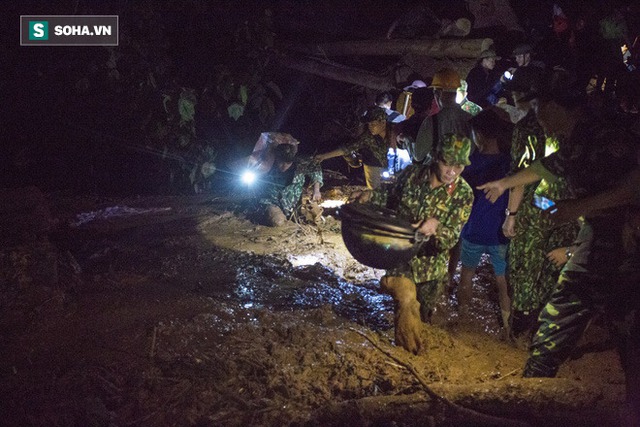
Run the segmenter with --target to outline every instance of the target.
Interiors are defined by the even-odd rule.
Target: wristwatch
[[[515,216],[517,213],[517,211],[510,211],[509,208],[506,208],[505,211],[505,215],[510,216]]]
[[[565,255],[568,261],[572,256],[573,254],[570,247],[567,247],[565,250]]]

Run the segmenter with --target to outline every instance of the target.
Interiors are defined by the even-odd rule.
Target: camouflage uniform
[[[356,140],[342,148],[345,153],[350,153],[357,152],[361,155],[364,173],[367,186],[371,189],[379,188],[381,183],[381,176],[388,163],[387,159],[387,155],[390,145],[391,132],[387,132],[385,138],[379,135],[373,135],[367,128]],[[368,122],[379,120],[387,124],[387,117],[385,109],[378,107],[373,107],[368,110],[361,120]]]
[[[275,205],[282,209],[286,216],[290,217],[300,203],[301,198],[305,183],[305,178],[309,178],[310,183],[318,182],[322,187],[323,183],[322,169],[317,162],[313,162],[310,158],[295,158],[291,167],[287,171],[282,172],[275,166],[268,172],[262,180],[266,182],[266,186],[259,201],[259,207],[262,211],[266,205]]]
[[[398,176],[396,183],[388,191],[382,190],[373,191],[372,203],[393,209],[401,216],[409,218],[415,223],[433,217],[440,222],[436,235],[432,236],[422,247],[416,256],[411,259],[409,263],[387,272],[388,276],[403,276],[411,278],[417,285],[418,299],[423,320],[428,317],[428,313],[434,307],[446,281],[448,269],[448,252],[458,241],[462,228],[469,217],[473,201],[473,191],[463,178],[459,177],[451,184],[431,188],[429,179],[435,164],[407,166]],[[469,138],[463,138],[467,141],[466,150],[467,163],[470,146]]]
[[[474,116],[478,115],[482,110],[482,107],[472,102],[467,99],[465,99],[465,100],[460,106],[462,110]]]
[[[630,207],[625,206],[601,211],[598,216],[586,216],[576,240],[577,249],[563,269],[557,287],[539,316],[539,329],[532,341],[524,375],[528,377],[555,376],[560,364],[566,360],[593,316],[598,311],[604,310],[612,324],[635,311],[635,322],[624,333],[626,347],[621,355],[627,378],[627,393],[637,406],[640,399],[640,379],[638,375],[640,368],[640,334],[638,310],[640,306],[640,254],[637,247],[624,247],[623,232]],[[587,197],[613,188],[619,180],[637,165],[636,150],[638,145],[629,134],[619,129],[608,129],[594,117],[586,116],[576,125],[570,138],[562,144],[559,151],[531,165],[534,171],[551,183],[558,176],[564,176],[570,188],[577,197]]]
[[[577,233],[578,223],[565,224],[557,228],[552,228],[550,222],[542,217],[541,210],[532,204],[534,194],[539,194],[555,200],[570,198],[563,178],[550,183],[545,180],[524,186],[523,198],[516,217],[516,228],[517,234],[511,241],[509,247],[509,281],[513,291],[512,305],[518,319],[523,312],[526,318],[530,311],[533,316],[547,301],[556,284],[560,270],[547,260],[546,255],[551,249],[571,245]],[[532,109],[516,124],[512,140],[512,171],[517,171],[529,166],[536,160],[545,156],[546,145],[553,151],[557,150],[559,143],[555,140],[545,140],[544,133]],[[514,324],[515,330],[528,328],[527,326]]]
[[[367,129],[353,142],[344,147],[345,152],[360,152],[362,156],[362,160],[365,165],[369,165],[377,167],[385,167],[387,164],[387,156],[389,145],[385,139],[378,135],[372,135]]]

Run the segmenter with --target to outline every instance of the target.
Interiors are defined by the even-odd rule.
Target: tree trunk
[[[315,56],[352,56],[356,55],[389,56],[400,56],[411,53],[436,58],[478,58],[481,52],[487,49],[493,44],[493,40],[489,38],[482,39],[444,39],[410,40],[393,39],[346,41],[308,45],[301,45],[291,44],[286,46],[287,49]]]
[[[310,58],[295,58],[281,55],[278,59],[281,65],[286,67],[292,69],[312,74],[326,78],[353,84],[380,91],[384,91],[392,89],[395,85],[392,77],[381,77],[364,70],[349,67],[326,61]]]
[[[619,425],[618,411],[624,400],[624,395],[619,393],[619,388],[608,385],[591,385],[567,379],[515,379],[503,382],[496,381],[474,384],[433,384],[433,392],[469,409],[462,412],[435,401],[422,393],[403,395],[380,395],[340,402],[331,402],[317,410],[317,418],[327,427],[349,424],[353,426],[388,425],[398,421],[415,420],[411,425],[499,426],[548,425],[590,425],[606,426]]]

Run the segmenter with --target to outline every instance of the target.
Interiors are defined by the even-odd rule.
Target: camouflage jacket
[[[480,113],[483,109],[477,104],[467,99],[465,99],[465,100],[460,106],[462,110],[472,115],[473,116],[475,116]]]
[[[410,262],[412,278],[416,283],[442,279],[447,275],[448,252],[458,241],[462,228],[470,216],[473,200],[473,192],[471,188],[463,178],[459,177],[452,184],[431,188],[429,178],[431,173],[429,165],[411,165],[405,169],[398,175],[397,182],[389,189],[380,189],[373,192],[372,203],[395,210],[399,215],[409,219],[414,223],[433,217],[437,219],[440,223],[435,235],[424,244],[418,253]],[[397,275],[393,270],[387,273]]]
[[[511,170],[514,173],[529,166],[536,160],[545,156],[545,135],[541,126],[537,121],[535,113],[532,108],[514,127],[511,150],[512,161]],[[539,181],[525,186],[523,199],[524,203],[528,203],[532,198]]]
[[[275,166],[264,176],[263,180],[266,185],[262,193],[259,203],[263,205],[271,204],[280,207],[287,216],[290,216],[300,203],[301,198],[305,183],[307,177],[311,184],[318,182],[322,187],[323,183],[322,169],[319,164],[313,161],[309,158],[296,158],[290,168],[286,171],[282,172]]]
[[[389,145],[387,141],[380,136],[371,134],[367,128],[355,141],[343,147],[346,152],[359,152],[362,156],[363,163],[368,166],[383,167],[387,167],[387,156]]]
[[[595,194],[611,188],[625,175],[638,164],[637,151],[640,146],[637,137],[627,130],[607,124],[590,114],[585,114],[575,126],[574,130],[568,139],[560,144],[559,150],[542,159],[538,163],[533,165],[535,171],[550,182],[555,182],[560,176],[565,178],[573,194],[579,198]]]
[[[532,170],[552,184],[560,177],[564,177],[571,192],[578,198],[594,195],[611,189],[638,164],[637,151],[640,144],[637,137],[625,129],[607,124],[590,114],[584,114],[576,125],[570,137],[560,143],[559,150],[531,164]],[[577,240],[578,247],[566,269],[579,269],[586,265],[606,274],[617,268],[626,256],[623,250],[623,236],[627,213],[630,208],[624,206],[600,210],[597,215],[585,217],[585,227],[594,235],[592,243],[581,230]],[[590,241],[590,245],[582,244]]]

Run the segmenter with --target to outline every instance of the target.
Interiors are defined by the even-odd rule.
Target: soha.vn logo
[[[49,25],[48,21],[29,21],[29,40],[49,40]]]

